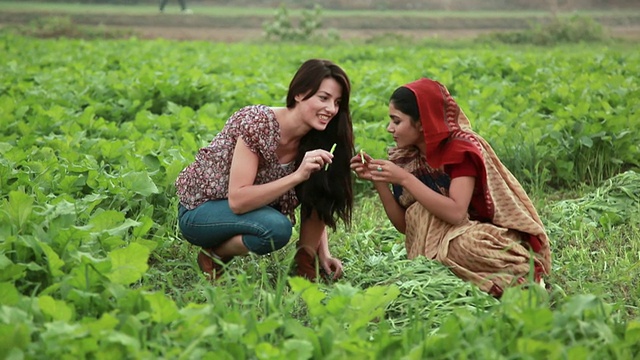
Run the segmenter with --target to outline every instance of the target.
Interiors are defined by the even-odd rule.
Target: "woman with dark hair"
[[[389,106],[390,123],[387,129],[398,146],[389,150],[389,160],[376,160],[366,154],[353,156],[350,167],[362,178],[373,181],[387,215],[394,226],[407,237],[405,241],[408,257],[424,256],[442,263],[463,279],[473,282],[483,290],[497,297],[501,296],[505,287],[526,282],[529,276],[538,282],[551,271],[550,244],[543,225],[531,201],[516,179],[500,161],[488,143],[471,129],[469,121],[444,86],[436,81],[423,78],[399,88],[392,94]]]
[[[345,72],[338,65],[326,60],[312,59],[303,63],[291,80],[285,107],[272,107],[257,105],[244,107],[230,117],[224,127],[209,145],[199,150],[193,162],[181,172],[175,183],[179,200],[179,226],[183,235],[189,242],[202,248],[197,257],[199,268],[212,279],[217,279],[222,273],[225,265],[235,257],[251,252],[261,255],[280,249],[289,242],[296,221],[294,211],[300,205],[300,236],[295,257],[297,275],[313,280],[319,277],[337,279],[342,275],[343,268],[340,260],[330,256],[326,226],[335,230],[338,219],[349,225],[352,213],[353,195],[349,161],[353,154],[353,133],[349,106],[350,82]]]

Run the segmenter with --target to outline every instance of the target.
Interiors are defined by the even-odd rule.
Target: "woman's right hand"
[[[343,276],[343,266],[341,261],[336,258],[331,257],[327,258],[320,258],[320,264],[328,276],[333,280],[337,280]]]
[[[320,170],[327,164],[331,164],[334,155],[327,151],[323,149],[317,149],[306,152],[302,161],[300,165],[296,171],[300,176],[303,181],[308,180],[312,173],[316,172]]]
[[[368,165],[373,159],[372,157],[363,151],[354,156],[350,161],[350,167],[356,174],[360,179],[372,181],[372,175]]]

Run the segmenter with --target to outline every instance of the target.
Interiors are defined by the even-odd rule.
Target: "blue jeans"
[[[191,210],[187,210],[184,206],[180,204],[178,213],[179,225],[181,231],[186,240],[195,245],[205,248],[215,248],[237,235],[242,235],[242,241],[248,250],[259,255],[263,255],[284,247],[290,240],[292,233],[292,223],[287,217],[274,208],[267,206],[239,215],[233,213],[230,208],[227,199],[208,201]]]

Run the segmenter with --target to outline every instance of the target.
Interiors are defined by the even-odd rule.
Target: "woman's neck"
[[[426,156],[426,143],[423,141],[416,145],[416,146],[419,150],[421,154]]]
[[[279,124],[280,129],[281,143],[282,144],[298,143],[301,138],[310,130],[308,126],[301,121],[300,117],[294,109],[290,109],[285,107],[286,108],[275,108],[274,112],[276,115],[276,119]]]

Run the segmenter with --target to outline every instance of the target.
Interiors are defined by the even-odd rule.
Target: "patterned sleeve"
[[[247,109],[240,119],[239,134],[240,138],[245,142],[252,152],[259,154],[266,158],[268,154],[276,150],[278,143],[278,133],[277,122],[269,115],[270,108],[254,106]]]

